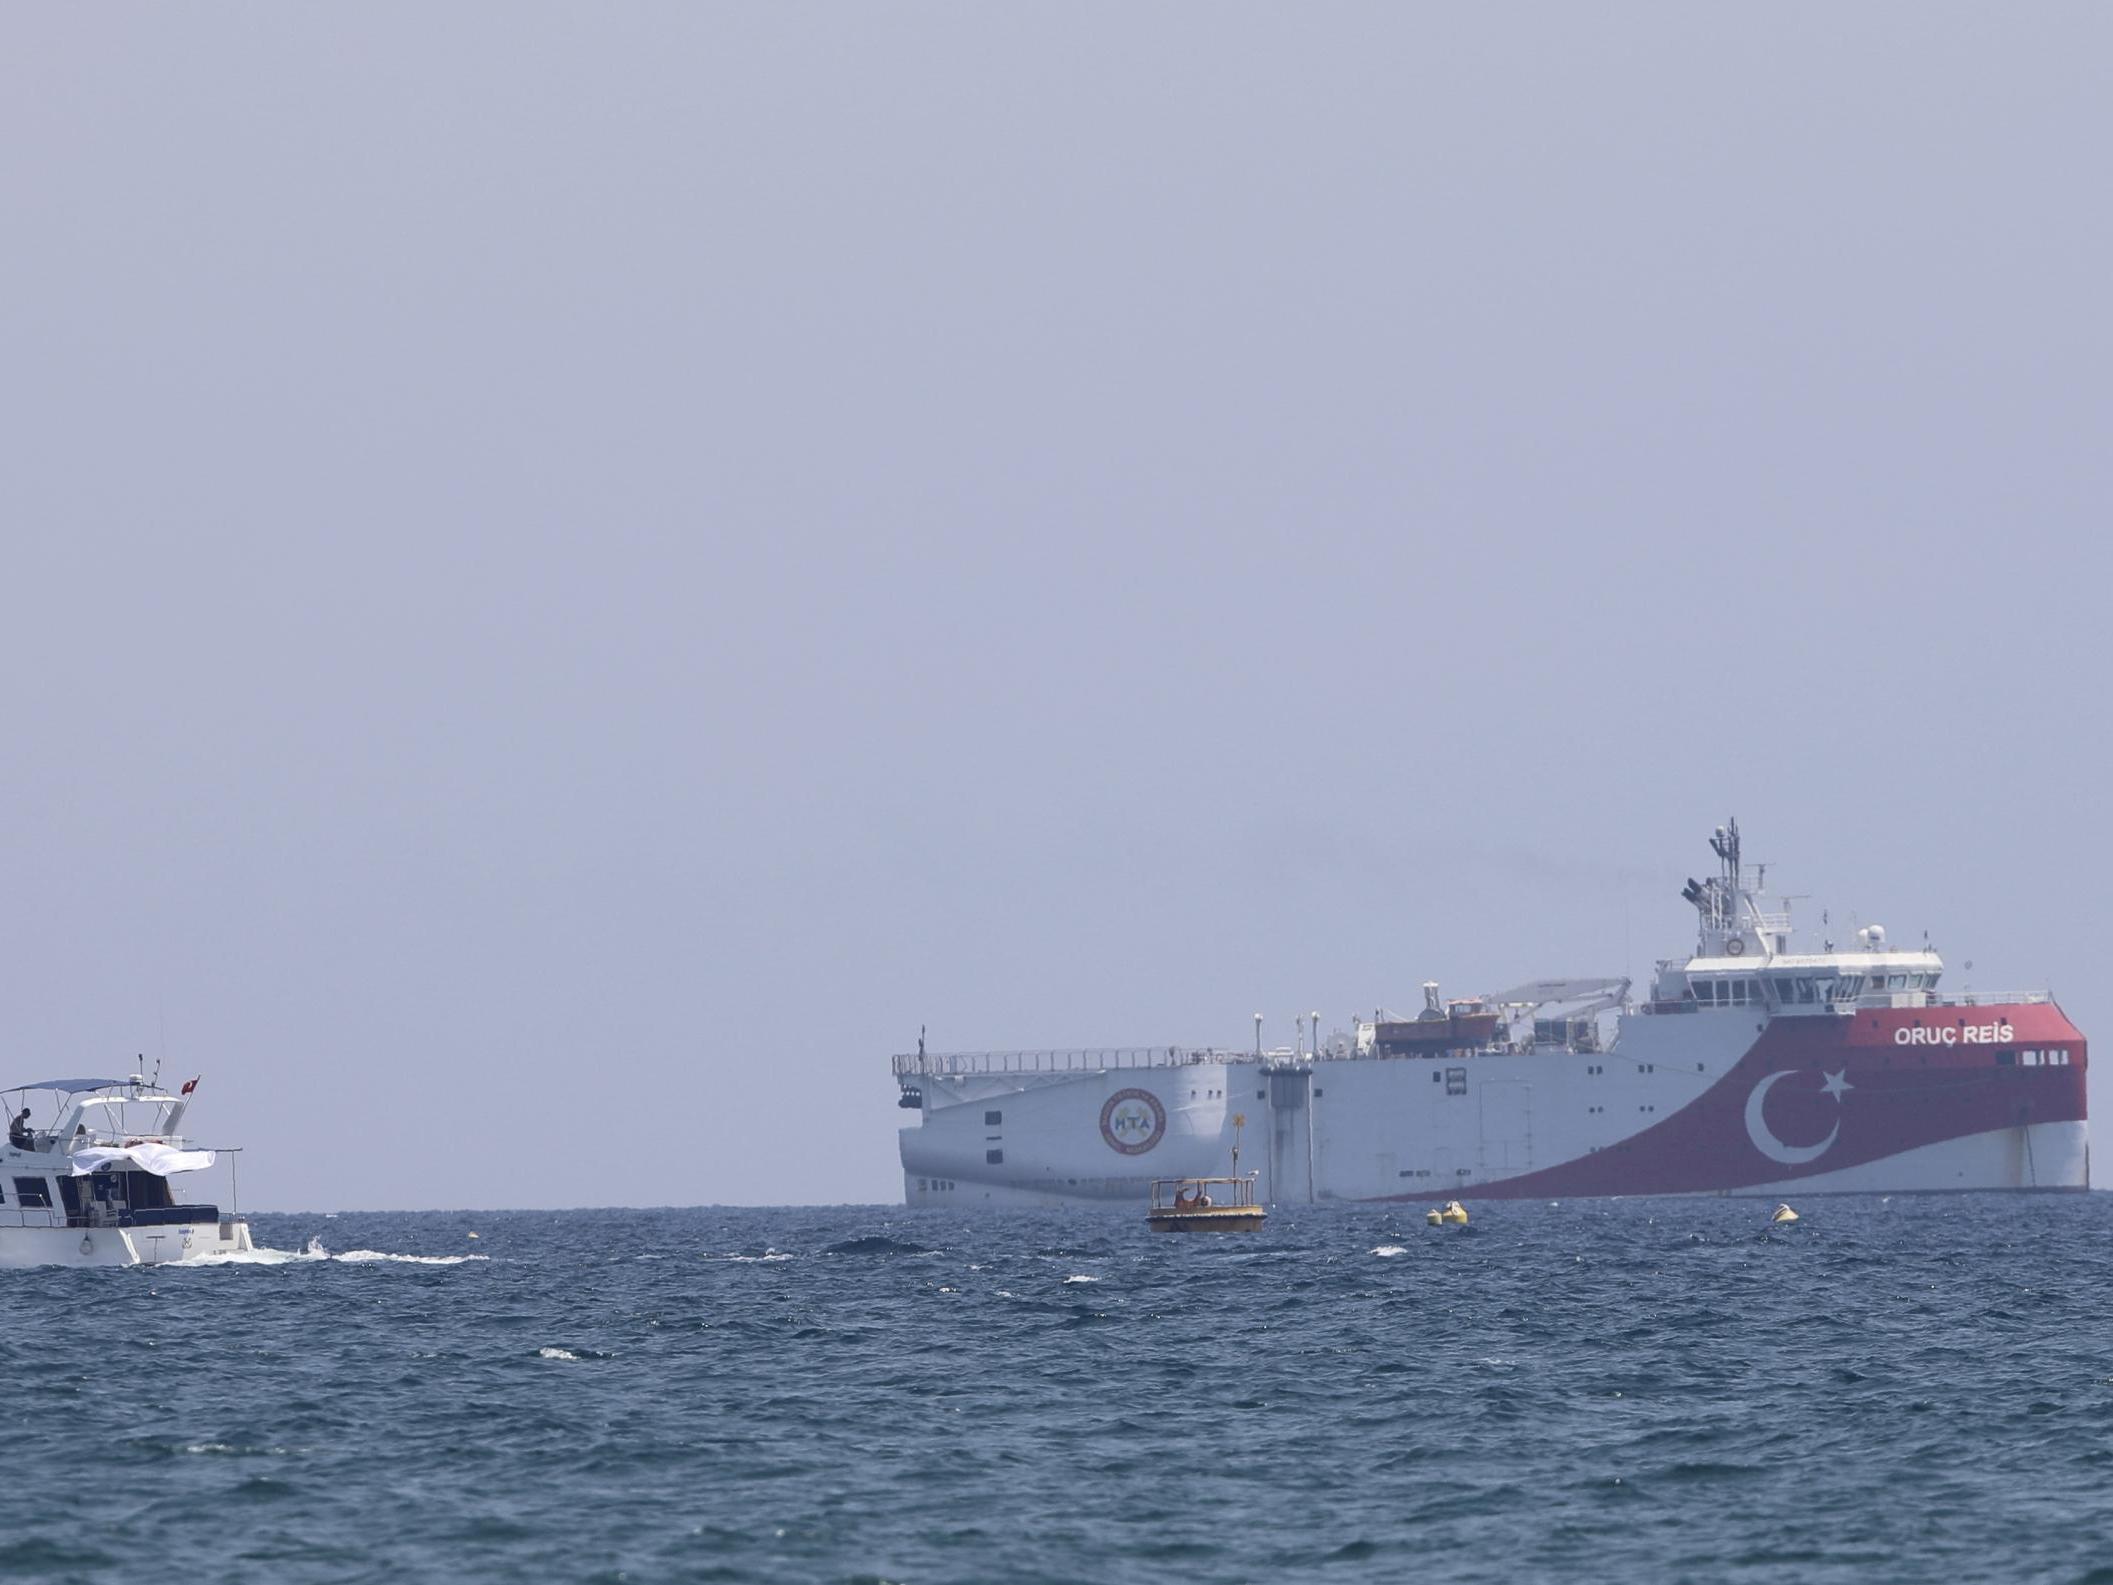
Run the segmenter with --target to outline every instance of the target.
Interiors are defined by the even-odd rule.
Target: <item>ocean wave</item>
[[[884,1235],[869,1235],[838,1242],[825,1247],[823,1254],[845,1256],[927,1256],[939,1253],[936,1249],[897,1240]]]

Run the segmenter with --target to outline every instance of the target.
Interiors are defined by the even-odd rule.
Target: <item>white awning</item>
[[[210,1168],[216,1160],[216,1152],[209,1150],[183,1150],[161,1143],[144,1142],[120,1147],[90,1147],[71,1153],[72,1176],[83,1176],[107,1167],[127,1167],[162,1176]]]

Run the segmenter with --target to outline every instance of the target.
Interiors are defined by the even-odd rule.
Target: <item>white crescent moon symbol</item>
[[[1812,1146],[1796,1147],[1783,1144],[1767,1127],[1764,1116],[1765,1097],[1770,1089],[1777,1081],[1790,1076],[1794,1070],[1784,1070],[1768,1075],[1756,1084],[1745,1106],[1745,1124],[1750,1139],[1755,1148],[1771,1160],[1786,1165],[1799,1165],[1815,1160],[1830,1148],[1838,1136],[1839,1120],[1822,1141]]]

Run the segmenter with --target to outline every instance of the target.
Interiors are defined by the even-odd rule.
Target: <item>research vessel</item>
[[[916,1207],[1147,1203],[1153,1180],[1217,1172],[1244,1123],[1262,1204],[1415,1201],[1469,1194],[1479,1198],[2087,1189],[2086,1040],[2047,991],[1996,994],[1940,991],[1945,962],[1931,947],[1897,945],[1878,924],[1801,951],[1786,902],[1769,898],[1760,866],[1749,886],[1736,820],[1711,835],[1718,872],[1682,891],[1699,915],[1695,950],[1660,963],[1642,995],[1624,978],[1538,980],[1490,995],[1446,999],[1432,982],[1412,1017],[1381,1012],[1334,1035],[1265,1051],[1169,1046],[1066,1051],[914,1051],[891,1058],[901,1106],[918,1114],[899,1134],[906,1202]]]

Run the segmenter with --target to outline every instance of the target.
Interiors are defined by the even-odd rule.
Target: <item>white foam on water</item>
[[[300,1251],[279,1250],[261,1246],[239,1251],[217,1251],[209,1249],[175,1263],[187,1266],[252,1265],[272,1266],[304,1262],[377,1263],[446,1266],[488,1261],[490,1257],[482,1254],[443,1256],[412,1255],[368,1250],[355,1250],[333,1255],[324,1247],[319,1238],[312,1237]]]
[[[571,1351],[560,1347],[543,1347],[538,1349],[538,1357],[556,1361],[578,1362],[579,1356]]]
[[[769,1248],[761,1255],[751,1255],[739,1253],[730,1253],[719,1258],[736,1263],[765,1263],[787,1261],[794,1259],[794,1255]]]
[[[321,1258],[344,1263],[395,1263],[436,1266],[453,1266],[466,1263],[488,1261],[491,1257],[480,1254],[445,1256],[427,1256],[365,1250],[356,1250],[334,1255],[325,1254]]]
[[[1399,1256],[1407,1253],[1406,1247],[1398,1245],[1384,1245],[1377,1247],[1370,1251],[1373,1256],[1384,1258],[1389,1258]]]
[[[1066,1277],[1062,1280],[1066,1285],[1095,1283],[1102,1280],[1098,1277],[1084,1274],[1074,1274]]]
[[[175,1450],[188,1455],[285,1456],[290,1452],[288,1448],[274,1445],[256,1446],[241,1446],[220,1442],[181,1444]]]

